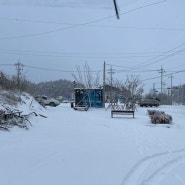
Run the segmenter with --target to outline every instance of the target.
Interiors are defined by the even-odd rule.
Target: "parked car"
[[[158,107],[160,104],[160,100],[157,98],[146,98],[142,100],[139,102],[139,104],[142,108],[143,106],[150,107],[154,106]]]
[[[65,99],[65,100],[62,101],[62,103],[69,103],[69,101]]]
[[[34,98],[40,103],[40,104],[44,106],[48,105],[54,107],[58,106],[60,103],[59,101],[53,98],[49,98],[46,96],[38,96]]]
[[[60,102],[62,102],[63,98],[63,96],[60,96],[56,97],[56,101],[57,100]]]

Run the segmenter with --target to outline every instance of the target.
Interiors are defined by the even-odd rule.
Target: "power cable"
[[[72,57],[79,58],[140,58],[155,57],[153,56],[157,57],[161,56],[161,54],[157,54],[157,51],[156,54],[148,53],[146,51],[145,55],[144,53],[134,53],[136,54],[128,53],[84,53],[60,52],[48,52],[32,51],[16,50],[12,50],[0,49],[0,53],[5,54],[15,54],[35,56],[46,56],[53,57],[70,58],[74,58]],[[108,54],[115,55],[117,56],[107,56]],[[185,55],[185,54],[180,54],[176,53],[176,55]],[[134,69],[134,67],[130,67],[130,69]],[[129,68],[124,66],[123,66],[125,68]],[[178,51],[181,52],[183,51]],[[112,65],[115,66],[117,65]],[[165,54],[164,52],[163,54]]]
[[[46,68],[38,67],[27,65],[22,65],[25,67],[39,70],[51,71],[56,72],[72,73],[74,73],[79,72],[77,70],[75,71],[62,70],[56,69],[52,69]],[[89,71],[92,72],[100,72],[104,70],[96,70],[94,71]],[[83,70],[81,70],[81,72],[86,72]]]
[[[128,26],[118,26],[102,25],[96,25],[90,24],[92,25],[85,25],[83,26],[89,27],[106,28],[123,29],[127,29],[144,30],[155,30],[172,31],[185,31],[185,28],[175,28],[159,27],[144,27]],[[48,24],[63,25],[74,26],[78,26],[81,24],[68,23],[60,22],[50,21],[34,20],[25,19],[13,18],[2,18],[1,16],[0,20],[14,21],[25,22],[37,23]]]
[[[64,52],[48,51],[44,51],[28,50],[14,50],[4,49],[0,49],[0,51],[5,52],[22,52],[33,53],[37,53],[41,54],[43,53],[60,54],[65,54],[70,55],[68,54],[77,55],[81,54],[94,55],[105,55],[109,54],[114,55],[120,55],[137,56],[143,56],[148,55],[145,57],[149,57],[151,55],[157,56],[161,56],[161,54],[166,54],[166,52],[161,52],[163,51],[159,52]],[[181,49],[180,52],[182,52]],[[110,65],[112,65],[111,63]]]
[[[70,29],[82,26],[91,24],[103,21],[104,20],[111,18],[116,16],[117,15],[113,15],[111,16],[105,17],[92,21],[84,23],[79,24],[77,25],[73,25],[68,27],[62,28],[57,29],[43,32],[32,34],[25,35],[19,36],[15,36],[0,38],[0,40],[14,39],[23,38],[32,37],[44,35],[52,33],[57,32],[64,30]],[[156,5],[162,3],[166,2],[168,0],[163,0],[161,1],[160,1],[153,3],[141,6],[134,9],[130,10],[126,12],[121,13],[120,15],[122,15],[134,12],[135,11],[148,7]]]
[[[141,71],[137,70],[135,70],[131,72],[138,73],[144,73],[151,72],[149,73],[153,72],[157,72],[159,70],[139,70]],[[116,73],[128,72],[128,70],[115,70]]]
[[[0,64],[0,66],[14,66],[16,64]]]
[[[123,66],[117,65],[108,64],[106,63],[108,65],[116,67],[122,68],[126,69],[125,68],[128,70],[119,70],[122,71],[126,71],[131,70],[132,72],[136,72],[135,69],[137,68]],[[139,72],[147,72],[158,71],[158,70],[144,69],[140,69],[142,70],[136,70]]]
[[[153,3],[141,6],[134,9],[128,11],[124,13],[125,12],[121,13],[120,14],[120,15],[127,14],[138,10],[152,6],[163,3],[169,0],[163,0],[161,1],[160,1]]]
[[[177,51],[173,51],[185,45],[185,42],[183,42],[183,43],[179,45],[174,48],[171,49],[166,52],[165,53],[153,58],[146,61],[137,65],[133,66],[133,68],[139,68],[149,65],[153,63],[156,63],[165,59],[172,56],[176,55],[176,54],[184,51],[185,49],[185,48],[181,50]],[[162,57],[164,58],[159,58]],[[171,53],[172,52],[174,53]]]
[[[185,70],[179,70],[181,71],[176,71],[172,73],[169,73],[162,76],[164,77],[165,76],[169,76],[180,73],[185,72]],[[156,76],[158,77],[154,77],[146,79],[141,80],[141,82],[155,79],[160,78],[162,77],[160,76]]]

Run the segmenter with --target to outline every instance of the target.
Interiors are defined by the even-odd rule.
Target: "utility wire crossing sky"
[[[10,75],[15,74],[15,64],[19,61],[24,65],[22,73],[30,80],[37,83],[43,81],[57,80],[60,79],[74,80],[71,74],[76,72],[76,66],[80,66],[82,71],[86,63],[90,66],[92,73],[103,72],[103,63],[106,62],[106,72],[112,67],[114,71],[113,79],[124,80],[127,75],[138,75],[141,80],[144,84],[146,89],[152,88],[153,84],[160,87],[160,72],[161,67],[165,70],[164,81],[167,87],[170,82],[169,75],[174,74],[173,84],[176,85],[184,84],[184,80],[185,75],[184,71],[185,67],[184,61],[185,57],[184,53],[185,49],[185,24],[184,20],[185,14],[184,10],[185,2],[182,0],[178,0],[178,3],[171,0],[136,0],[126,1],[115,0],[119,13],[119,19],[117,19],[115,10],[114,1],[110,2],[104,1],[81,1],[83,0],[69,1],[44,1],[40,0],[36,1],[16,0],[13,2],[0,0],[0,21],[1,25],[0,38],[0,64],[1,70],[6,72]]]

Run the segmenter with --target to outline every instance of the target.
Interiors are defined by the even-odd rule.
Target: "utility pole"
[[[171,81],[171,95],[170,93],[171,97],[170,95],[171,99],[171,106],[173,102],[172,100],[174,99],[172,99],[173,95],[173,93],[172,95],[173,91],[172,88],[173,90],[173,82],[172,81],[174,76],[172,76],[172,73],[170,77]]]
[[[165,71],[164,70],[161,65],[161,68],[159,72],[161,75],[161,93],[160,98],[162,103],[162,99],[163,87],[163,75]]]
[[[156,92],[157,92],[155,88],[155,83],[153,83],[153,97],[156,97]]]
[[[110,94],[111,104],[112,106],[112,88],[113,76],[113,72],[112,67],[111,65],[110,72],[110,77],[111,89]]]
[[[112,98],[113,100],[112,96],[112,92],[113,78],[113,72],[112,65],[108,73],[110,73],[110,103],[108,107],[112,106]]]
[[[162,65],[159,73],[161,74],[161,95],[163,92],[163,75],[165,71],[164,70],[162,67]]]
[[[116,14],[117,18],[118,20],[119,18],[119,14],[117,5],[116,0],[113,0],[115,9]]]
[[[104,60],[103,71],[103,108],[105,108],[105,78],[106,64]]]
[[[161,65],[161,68],[159,72],[161,75],[161,96],[163,92],[163,75],[165,71],[164,70]]]
[[[23,69],[23,64],[20,63],[20,60],[17,61],[19,62],[15,64],[17,72],[17,86],[20,91],[20,86],[21,76],[21,72]]]
[[[112,95],[112,90],[113,76],[113,72],[112,67],[111,65],[110,72],[107,73],[110,73],[110,102],[108,108],[107,106],[107,110],[109,107],[113,108],[114,104],[113,106]]]

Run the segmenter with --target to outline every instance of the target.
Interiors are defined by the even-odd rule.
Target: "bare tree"
[[[79,86],[83,85],[86,88],[90,89],[91,88],[98,88],[100,84],[99,81],[99,72],[96,73],[98,74],[93,75],[93,73],[90,68],[88,64],[87,63],[84,65],[83,72],[80,67],[81,66],[76,66],[77,72],[77,76],[74,74],[71,75],[74,77],[74,78],[78,87],[80,83],[81,85]]]
[[[124,85],[126,89],[125,100],[125,105],[126,109],[135,109],[136,107],[135,108],[136,103],[140,98],[143,92],[143,90],[142,83],[140,81],[138,76],[134,76],[132,75],[131,77],[127,76],[127,78]]]
[[[86,63],[84,67],[84,77],[85,81],[84,79],[86,87],[88,88],[92,88],[93,84],[92,86],[93,80],[92,82],[93,78],[92,73],[91,73],[89,65]]]
[[[8,90],[12,90],[16,89],[16,83],[14,83],[14,81],[10,78],[12,77],[10,77],[4,73],[2,72],[0,72],[0,86],[5,89]]]
[[[76,75],[72,73],[72,75],[75,81],[74,80],[75,84],[75,87],[80,87],[81,88],[82,87],[84,83],[83,79],[82,75],[83,77],[82,72],[80,66],[76,66],[77,73],[77,77]]]
[[[72,74],[76,82],[76,87],[80,87],[81,88],[82,86],[89,90],[87,90],[87,95],[90,103],[90,95],[91,91],[90,89],[94,88],[98,88],[99,86],[99,71],[96,75],[92,74],[92,72],[88,64],[87,63],[85,64],[83,70],[84,68],[83,73],[80,69],[80,66],[75,67],[77,68],[78,78],[76,75]]]

